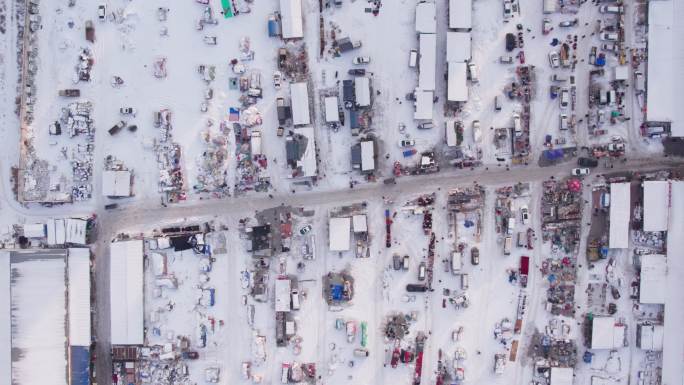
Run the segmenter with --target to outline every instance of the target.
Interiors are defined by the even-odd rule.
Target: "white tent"
[[[420,34],[419,41],[419,51],[420,55],[419,66],[419,75],[418,88],[421,90],[428,90],[435,91],[436,75],[435,76],[436,69],[436,34]]]
[[[25,224],[23,227],[23,233],[25,237],[30,238],[42,238],[46,236],[46,228],[45,224],[41,223],[34,223],[32,224]]]
[[[375,170],[375,164],[374,143],[372,140],[360,141],[361,149],[361,171],[371,171]]]
[[[353,231],[356,233],[363,233],[368,231],[367,224],[367,218],[365,214],[360,214],[358,215],[354,215],[352,218],[353,227]]]
[[[448,82],[447,99],[451,102],[464,102],[468,100],[467,71],[467,63],[449,62],[448,65]]]
[[[643,184],[643,200],[644,204],[643,219],[643,231],[666,231],[668,226],[669,200],[669,181],[645,181]]]
[[[127,197],[131,196],[131,172],[127,170],[104,170],[102,176],[102,184],[103,182],[102,190],[103,196],[112,197]]]
[[[416,89],[415,92],[415,105],[414,120],[432,120],[433,116],[433,99],[434,91],[425,91]]]
[[[300,82],[296,83],[291,83],[290,85],[292,120],[295,126],[302,125],[307,125],[311,123],[308,87],[307,82]]]
[[[448,11],[449,19],[449,29],[470,30],[472,27],[472,0],[449,0],[449,7]]]
[[[625,337],[626,331],[625,326],[621,324],[617,324],[614,317],[594,317],[592,323],[592,330],[591,349],[616,349],[624,346]]]
[[[282,39],[295,39],[303,37],[302,0],[280,0],[280,7],[282,30]]]
[[[65,238],[65,243],[80,245],[85,245],[87,241],[86,239],[87,231],[87,221],[83,219],[75,218],[67,218],[64,220]]]
[[[370,79],[367,77],[357,77],[354,82],[355,90],[355,99],[357,107],[365,107],[370,106],[371,101],[370,88]]]
[[[667,258],[663,255],[649,254],[641,256],[640,288],[639,292],[640,298],[638,302],[648,304],[664,304],[666,299],[667,275]]]
[[[91,286],[90,277],[90,248],[70,248],[68,251],[68,259],[67,263],[68,275],[68,300],[69,322],[69,342],[70,346],[82,346],[89,347],[91,342],[91,316],[90,290]]]
[[[447,32],[447,62],[466,62],[471,60],[471,32],[451,32]]]
[[[327,123],[335,123],[339,122],[339,109],[338,100],[337,96],[324,97],[325,117]]]
[[[290,279],[284,278],[280,279],[276,279],[275,284],[275,312],[289,312],[291,309],[290,305],[291,283]]]
[[[331,217],[329,221],[329,243],[331,251],[346,251],[350,249],[351,233],[350,234],[351,218],[349,217]]]
[[[436,33],[436,6],[434,2],[430,1],[422,1],[417,4],[416,9],[416,18],[415,22],[416,32],[421,33]]]
[[[131,240],[110,243],[110,271],[111,343],[115,345],[142,345],[144,341],[143,336],[143,240]]]
[[[609,249],[626,249],[629,245],[629,232],[630,210],[630,183],[612,183],[610,186],[611,199],[610,212]]]

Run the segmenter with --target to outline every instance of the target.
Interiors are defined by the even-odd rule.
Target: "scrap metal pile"
[[[202,133],[202,137],[207,146],[204,152],[197,161],[198,174],[196,183],[193,187],[196,193],[211,193],[213,197],[221,198],[229,195],[230,189],[228,182],[228,137],[230,130],[227,121],[222,121],[217,131],[209,127]]]
[[[164,194],[166,201],[170,203],[176,203],[180,200],[185,200],[184,181],[181,159],[181,145],[172,141],[172,134],[171,113],[168,109],[164,109],[155,113],[155,117],[154,126],[158,128],[160,136],[158,141],[155,142],[154,148],[157,158],[159,173],[158,187],[160,193]]]

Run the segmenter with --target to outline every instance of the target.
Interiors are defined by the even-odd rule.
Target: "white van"
[[[512,238],[511,236],[507,236],[504,241],[504,255],[510,255],[511,251],[512,243]]]
[[[495,96],[494,103],[495,111],[501,111],[502,107],[501,105],[500,98],[499,96]]]
[[[414,68],[417,66],[418,54],[417,50],[413,49],[411,49],[409,55],[409,66],[410,68]]]
[[[299,294],[297,289],[295,289],[291,291],[291,306],[293,310],[299,310],[300,308],[300,299]]]
[[[463,273],[465,274],[461,274],[461,289],[463,290],[467,290],[469,287],[469,277],[467,273]]]
[[[476,64],[472,62],[468,64],[468,70],[470,77],[471,82],[476,83],[480,82],[479,81],[479,73]]]
[[[516,219],[513,217],[509,217],[507,223],[507,230],[508,234],[513,234],[513,230],[515,229]]]

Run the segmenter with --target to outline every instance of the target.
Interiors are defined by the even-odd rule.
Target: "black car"
[[[579,158],[578,161],[578,165],[582,167],[589,167],[593,168],[598,166],[598,162],[596,159],[588,158]]]
[[[506,36],[506,50],[509,52],[513,51],[516,47],[516,36],[512,33],[507,33]]]
[[[426,292],[428,289],[426,285],[420,284],[407,284],[406,287],[407,292]]]
[[[358,76],[363,76],[366,74],[366,70],[364,69],[351,69],[347,71],[349,75]]]

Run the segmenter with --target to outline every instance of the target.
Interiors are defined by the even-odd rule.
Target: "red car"
[[[518,59],[519,57],[520,64],[524,64],[525,62],[525,58],[524,51],[520,51],[518,54]]]

